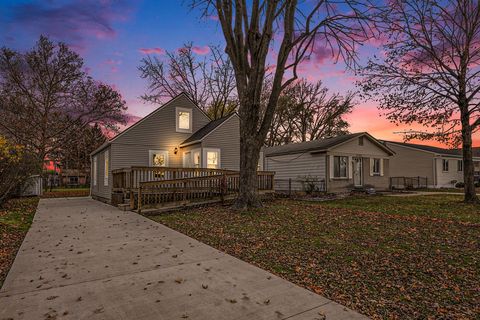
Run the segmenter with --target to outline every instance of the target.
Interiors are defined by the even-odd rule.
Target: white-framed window
[[[96,186],[97,184],[98,169],[97,156],[94,156],[92,162],[93,160],[93,185]]]
[[[463,160],[458,160],[457,165],[457,170],[460,172],[464,171],[463,170]]]
[[[220,159],[221,155],[220,149],[214,148],[204,148],[203,151],[204,168],[215,169],[220,169],[221,167]]]
[[[334,167],[334,177],[337,178],[347,178],[348,169],[347,171],[348,157],[346,156],[335,156],[333,157]]]
[[[168,151],[164,150],[149,150],[149,166],[154,167],[167,167],[168,165],[169,160],[168,155]]]
[[[193,150],[192,153],[192,159],[193,167],[196,168],[200,168],[201,166],[201,154],[200,150]]]
[[[380,175],[381,173],[381,159],[378,158],[374,158],[373,161],[373,170],[372,168],[373,175]]]
[[[448,172],[449,170],[449,160],[447,159],[442,159],[442,169],[444,172]]]
[[[186,108],[177,107],[176,110],[176,131],[178,132],[182,132],[191,133],[192,131],[192,109]]]
[[[109,174],[109,152],[107,149],[104,154],[104,186],[108,186]]]

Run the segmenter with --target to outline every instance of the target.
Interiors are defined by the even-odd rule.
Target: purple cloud
[[[112,38],[116,36],[116,31],[113,26],[114,22],[126,20],[129,14],[132,10],[129,4],[123,0],[117,1],[103,0],[105,1],[91,0],[69,2],[65,4],[59,5],[54,1],[46,1],[30,3],[24,3],[12,6],[10,24],[11,28],[17,28],[38,34],[44,34],[58,40],[66,42],[73,48],[85,48],[86,38],[93,37],[100,39]]]
[[[193,52],[199,55],[205,55],[209,53],[210,52],[210,48],[207,46],[200,47],[198,46],[193,46],[192,49]]]
[[[165,54],[165,50],[163,48],[155,47],[153,48],[140,48],[139,51],[140,52],[143,54]]]

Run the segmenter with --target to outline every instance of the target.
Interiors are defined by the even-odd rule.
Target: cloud
[[[161,54],[159,55],[165,54],[165,50],[163,48],[155,47],[153,48],[140,48],[139,51],[140,52],[143,54]]]
[[[193,46],[192,49],[193,52],[199,55],[205,55],[209,53],[210,52],[210,48],[207,46],[200,47],[198,46]]]
[[[97,39],[106,39],[115,37],[117,33],[113,25],[116,22],[126,20],[132,10],[131,5],[124,0],[115,1],[105,0],[101,1],[93,0],[86,0],[82,1],[76,1],[59,4],[55,1],[43,1],[28,3],[22,3],[11,6],[10,15],[8,19],[8,27],[14,30],[22,30],[37,35],[44,34],[57,40],[64,41],[73,48],[80,49],[85,48],[87,38],[93,37]]]

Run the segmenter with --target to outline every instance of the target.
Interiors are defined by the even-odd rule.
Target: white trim
[[[203,148],[202,151],[202,166],[203,168],[207,168],[207,152],[217,152],[218,154],[218,160],[217,169],[220,169],[221,167],[221,149],[217,148]]]
[[[97,160],[98,158],[97,156],[93,156],[93,186],[97,186],[98,170],[98,164]]]
[[[193,119],[193,108],[177,107],[175,109],[175,116],[176,128],[176,132],[185,133],[192,133]],[[189,114],[189,128],[187,129],[179,128],[179,113],[181,112],[185,112]]]
[[[109,174],[110,169],[110,165],[109,150],[106,150],[104,153],[104,186],[108,186]]]
[[[169,165],[169,152],[166,150],[149,150],[149,166],[151,167],[153,166],[152,159],[153,154],[159,154],[163,153],[165,156],[165,167],[168,167]]]
[[[371,177],[374,176],[374,158],[370,157],[369,160],[369,173]]]
[[[347,173],[348,179],[353,179],[353,156],[348,156],[348,164],[347,168],[348,172]]]
[[[334,179],[334,155],[329,155],[329,167],[330,175],[329,173],[330,179]]]
[[[198,166],[199,168],[202,167],[202,152],[201,148],[191,149],[192,163],[192,165],[195,169],[195,154],[198,153],[200,158],[199,161]]]
[[[384,176],[384,163],[385,159],[381,158],[380,161],[380,176]]]

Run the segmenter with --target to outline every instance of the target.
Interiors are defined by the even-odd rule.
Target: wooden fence
[[[239,172],[230,170],[198,168],[177,168],[155,167],[131,167],[112,171],[113,177],[113,193],[121,192],[130,199],[130,208],[140,211],[145,208],[172,206],[181,206],[191,203],[200,203],[210,201],[222,201],[235,196],[239,189]],[[259,171],[257,179],[259,193],[270,193],[274,191],[274,172]]]

